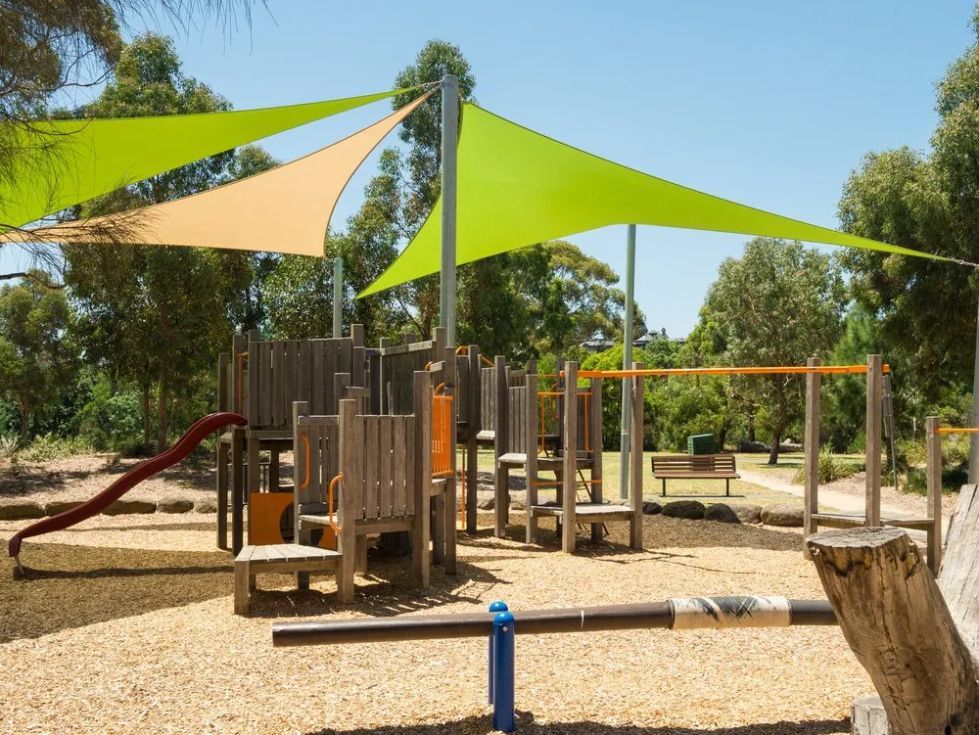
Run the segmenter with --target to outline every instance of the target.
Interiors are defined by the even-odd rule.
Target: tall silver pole
[[[626,295],[624,332],[623,369],[631,369],[633,360],[633,347],[635,267],[636,225],[627,225],[627,252],[625,276]],[[628,487],[629,483],[630,428],[632,417],[631,412],[632,402],[630,398],[633,382],[632,378],[623,378],[622,385],[620,451],[620,498],[624,499],[629,497]]]
[[[343,274],[343,260],[339,257],[334,257],[333,263],[333,338],[340,338],[342,335],[342,296]]]
[[[970,426],[975,427],[979,426],[979,314],[977,314],[976,341],[976,352],[974,360],[972,413]],[[970,485],[979,482],[979,445],[979,434],[970,434],[970,444],[968,478]]]
[[[447,345],[456,345],[456,214],[457,148],[459,101],[458,80],[455,75],[445,74],[442,80],[441,180],[442,216],[441,271],[440,278],[440,325],[446,328]]]

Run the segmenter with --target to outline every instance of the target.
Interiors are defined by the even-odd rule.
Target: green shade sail
[[[0,177],[0,232],[21,227],[53,213],[174,168],[298,126],[390,97],[403,89],[341,99],[239,111],[133,118],[45,121],[34,124],[30,130],[21,125],[14,129],[14,150],[12,170]]]
[[[613,224],[641,224],[765,236],[852,247],[941,260],[947,258],[875,241],[789,218],[710,195],[625,167],[539,134],[467,102],[465,109],[458,152],[457,263],[463,264],[516,249]],[[399,257],[361,296],[369,295],[440,271],[441,199],[423,226]]]

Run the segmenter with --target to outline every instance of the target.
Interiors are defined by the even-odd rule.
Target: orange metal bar
[[[823,366],[815,367],[803,366],[739,367],[688,368],[592,371],[579,371],[578,377],[582,379],[595,378],[658,377],[665,377],[689,375],[770,375],[841,374],[866,374],[867,365],[854,365]],[[890,373],[890,365],[885,363],[881,368],[884,373]]]
[[[436,477],[444,477],[452,474],[452,454],[453,449],[451,440],[452,404],[453,396],[440,394],[446,387],[443,382],[435,388],[432,401],[432,474]]]
[[[482,363],[489,367],[494,367],[494,362],[487,357],[481,353],[480,358]]]
[[[955,427],[941,427],[937,430],[939,434],[968,434],[979,433],[979,427],[963,427],[959,428]]]
[[[340,533],[341,527],[335,522],[335,508],[334,499],[335,485],[343,479],[343,473],[339,473],[330,481],[328,488],[328,500],[329,526],[333,529],[335,533]]]
[[[304,489],[308,487],[311,477],[311,445],[308,437],[307,432],[301,432],[299,436],[305,447],[305,476],[300,485],[300,489]]]

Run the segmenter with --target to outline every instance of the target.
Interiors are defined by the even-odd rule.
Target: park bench
[[[655,456],[651,457],[652,470],[654,478],[662,481],[662,496],[666,497],[666,483],[668,479],[725,479],[725,495],[730,497],[730,480],[741,478],[736,469],[736,462],[734,454],[713,454],[711,455],[681,455]]]

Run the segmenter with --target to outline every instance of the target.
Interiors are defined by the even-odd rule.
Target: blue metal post
[[[494,708],[492,725],[495,730],[510,733],[515,732],[515,627],[513,614],[507,610],[496,614],[493,623],[493,704]]]
[[[488,703],[492,705],[494,702],[494,637],[492,633],[488,639]],[[495,613],[507,611],[508,607],[504,601],[493,601],[489,607],[489,611]]]

